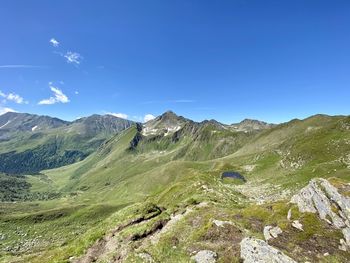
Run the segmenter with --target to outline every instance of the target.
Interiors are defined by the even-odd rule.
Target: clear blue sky
[[[254,118],[272,122],[281,122],[296,118],[302,118],[318,113],[349,115],[350,108],[350,1],[295,0],[275,1],[262,0],[196,1],[185,0],[169,1],[162,0],[136,1],[46,1],[6,0],[0,3],[0,112],[12,109],[17,111],[50,115],[70,120],[95,113],[103,114],[108,112],[126,114],[128,118],[140,120],[147,114],[158,115],[169,109],[194,120],[215,119],[227,123],[239,121],[244,118]]]

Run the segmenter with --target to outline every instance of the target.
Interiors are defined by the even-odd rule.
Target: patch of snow
[[[181,126],[176,126],[172,127],[166,127],[167,131],[164,135],[165,136],[170,135],[168,134],[173,133],[181,129]]]
[[[33,129],[30,130],[34,131],[39,127],[37,125],[31,128]]]
[[[154,129],[147,127],[145,127],[142,131],[142,135],[146,136],[150,135],[154,135],[158,133],[158,129]]]
[[[10,123],[11,121],[10,120],[8,121],[3,125],[0,127],[0,129],[4,127]]]

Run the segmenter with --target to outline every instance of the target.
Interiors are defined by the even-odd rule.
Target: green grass
[[[259,206],[251,204],[243,195],[236,191],[236,187],[261,187],[265,185],[276,186],[280,188],[268,188],[271,193],[289,190],[293,193],[315,177],[332,178],[340,184],[350,181],[350,170],[339,159],[350,152],[350,145],[345,142],[350,139],[350,132],[341,128],[350,121],[345,117],[334,117],[317,116],[303,121],[293,121],[259,133],[248,134],[226,131],[214,132],[212,125],[200,129],[197,134],[185,133],[179,141],[173,142],[170,136],[159,139],[143,139],[136,150],[129,151],[130,143],[137,131],[134,126],[104,143],[98,150],[82,161],[70,165],[43,171],[39,174],[26,177],[31,186],[30,193],[60,193],[61,197],[52,200],[9,203],[0,203],[0,227],[7,237],[1,245],[2,262],[43,262],[46,258],[51,262],[66,262],[69,257],[81,255],[99,238],[109,231],[145,213],[147,204],[152,203],[165,209],[162,214],[141,225],[130,226],[122,231],[119,236],[122,240],[136,234],[143,235],[159,220],[168,220],[171,214],[180,213],[191,207],[195,210],[161,238],[157,246],[137,241],[126,259],[127,262],[141,262],[137,254],[143,251],[150,254],[160,262],[189,262],[191,253],[200,249],[210,249],[218,251],[220,262],[231,262],[237,259],[238,248],[226,249],[239,241],[227,238],[230,233],[237,235],[247,234],[262,237],[262,227],[268,224],[280,226],[292,241],[289,246],[282,246],[284,239],[276,243],[286,254],[314,238],[324,247],[329,241],[333,246],[340,237],[339,231],[333,231],[312,215],[301,215],[293,206],[293,218],[298,219],[305,225],[305,233],[297,233],[291,227],[286,217],[289,206],[286,200]],[[228,178],[221,180],[220,174],[228,170],[239,171],[247,180],[247,184]],[[41,236],[27,252],[3,252],[5,247],[16,247],[29,243],[37,236]],[[212,224],[213,219],[233,221],[235,226],[220,230]],[[342,261],[345,255],[338,252],[331,256],[335,263]],[[298,157],[302,158],[302,165],[296,168],[289,166]],[[302,261],[316,259],[300,253],[297,258]],[[195,208],[196,204],[207,201],[209,207]],[[281,166],[281,160],[285,160],[288,166]]]

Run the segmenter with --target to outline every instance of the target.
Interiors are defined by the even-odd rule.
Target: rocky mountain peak
[[[249,119],[247,118],[242,121],[238,123],[232,124],[231,123],[230,127],[238,131],[246,131],[261,130],[270,128],[274,126],[273,124],[265,123],[267,122],[251,119]]]
[[[2,133],[7,132],[30,131],[36,131],[48,129],[56,128],[67,125],[69,122],[60,119],[47,116],[42,116],[33,114],[23,113],[9,112],[0,116],[0,130],[2,130]]]
[[[190,121],[190,120],[178,115],[171,111],[166,111],[166,112],[152,120],[144,124],[143,135],[147,136],[148,135],[152,135],[159,134],[163,133],[167,135],[167,134],[172,133],[180,129],[184,126],[184,124]]]

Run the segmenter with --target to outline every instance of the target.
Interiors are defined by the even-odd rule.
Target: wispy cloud
[[[112,115],[112,116],[124,119],[127,119],[128,117],[128,115],[123,113],[119,113],[107,112],[108,115]]]
[[[58,103],[66,103],[70,102],[69,98],[58,88],[53,86],[52,83],[49,83],[49,86],[52,92],[53,92],[53,96],[47,99],[44,99],[38,102],[39,105],[50,105]]]
[[[197,101],[190,99],[176,99],[174,100],[162,100],[150,101],[146,101],[141,104],[159,104],[176,103],[193,103]]]
[[[7,94],[3,93],[0,89],[0,97],[3,97],[6,103],[6,101],[12,101],[18,104],[28,104],[28,101],[25,101],[24,98],[19,95],[14,93],[9,93]]]
[[[1,107],[0,105],[0,115],[2,115],[8,112],[18,112],[14,110],[14,109],[6,107]]]
[[[63,55],[66,59],[67,63],[70,63],[78,65],[82,62],[81,61],[83,58],[79,53],[75,52],[68,51]]]
[[[45,68],[44,66],[30,65],[18,64],[15,64],[11,65],[0,65],[0,68],[10,68],[8,69],[15,68]]]
[[[60,55],[60,56],[65,58],[67,63],[72,64],[77,66],[80,65],[83,59],[83,56],[77,52],[69,51],[70,50],[63,52],[62,49],[58,48],[60,46],[60,42],[54,38],[51,38],[49,41],[52,46],[59,49],[55,49],[54,53]]]
[[[48,41],[53,45],[51,46],[58,47],[60,43],[54,38],[52,38]]]
[[[154,115],[150,114],[146,114],[144,117],[144,122],[147,122],[156,118]]]

